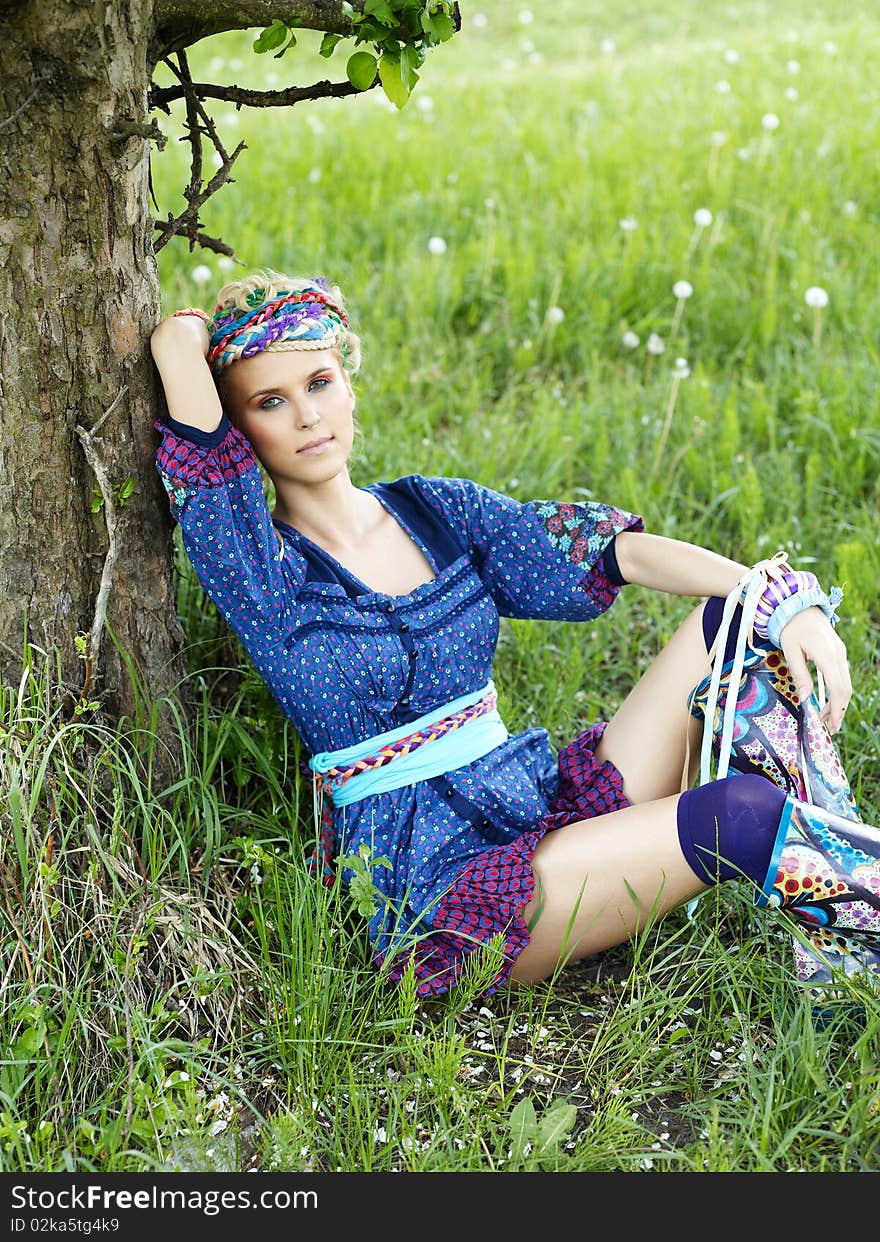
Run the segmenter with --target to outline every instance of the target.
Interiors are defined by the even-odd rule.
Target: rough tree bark
[[[0,682],[15,686],[21,674],[25,629],[31,644],[59,652],[64,682],[75,702],[83,687],[84,667],[73,639],[94,629],[103,580],[108,622],[124,651],[137,663],[151,697],[176,686],[184,673],[181,628],[175,611],[171,557],[171,523],[154,464],[153,421],[163,399],[147,343],[161,312],[149,189],[149,93],[154,66],[163,55],[223,30],[268,25],[273,17],[299,17],[303,26],[336,31],[347,29],[340,3],[280,0],[116,0],[0,0],[0,558]],[[101,700],[106,719],[134,712],[130,684],[114,644],[104,635],[89,697]],[[92,499],[101,488],[96,462],[103,465],[103,491],[132,478],[135,490],[122,506],[109,494],[104,507],[93,513]],[[112,405],[92,444],[76,428],[92,429]]]

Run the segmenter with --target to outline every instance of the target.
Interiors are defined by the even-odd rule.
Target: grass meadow
[[[195,303],[210,310],[219,285],[256,267],[332,276],[344,289],[365,358],[355,387],[363,436],[352,471],[358,484],[408,473],[465,475],[519,498],[596,498],[643,514],[647,530],[707,546],[748,563],[786,546],[797,563],[845,589],[840,632],[848,644],[855,692],[838,745],[866,821],[880,818],[878,271],[878,12],[866,2],[636,0],[617,13],[593,0],[565,0],[530,12],[498,0],[462,1],[464,30],[430,54],[411,100],[399,111],[378,91],[276,111],[207,107],[228,147],[247,141],[230,183],[201,212],[203,231],[232,245],[242,267],[176,238],[158,254],[165,312]],[[842,1002],[821,1018],[793,977],[790,930],[730,883],[617,950],[561,971],[553,981],[480,999],[478,976],[431,1004],[389,983],[372,967],[364,920],[345,893],[314,884],[303,861],[316,833],[298,742],[181,559],[178,578],[195,710],[187,720],[171,701],[145,705],[175,729],[181,767],[174,781],[159,777],[154,746],[92,719],[60,727],[54,663],[33,651],[23,683],[2,689],[3,996],[0,1030],[0,1166],[3,1170],[856,1172],[880,1169],[880,999],[859,979],[841,981]],[[695,601],[631,588],[594,624],[503,621],[494,677],[510,732],[542,724],[559,746],[595,719],[607,719]],[[269,87],[344,76],[344,46],[325,62],[309,32],[281,60],[251,52],[256,30],[214,37],[189,51],[193,80]],[[188,173],[180,104],[157,118],[170,143],[151,160],[158,219],[181,210]],[[828,305],[809,306],[805,293],[824,289]]]

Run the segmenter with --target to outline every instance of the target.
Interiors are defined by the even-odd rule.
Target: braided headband
[[[349,322],[345,313],[318,284],[313,283],[298,291],[283,290],[275,299],[263,302],[264,290],[255,288],[246,300],[255,304],[252,310],[244,311],[234,308],[221,312],[217,310],[209,323],[210,345],[207,360],[215,378],[236,361],[270,349],[327,349],[342,343],[343,357],[349,354],[344,334]]]

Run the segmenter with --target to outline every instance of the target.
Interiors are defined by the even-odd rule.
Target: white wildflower
[[[626,330],[621,337],[621,343],[625,349],[636,349],[640,342],[640,338],[636,333],[630,330]]]
[[[648,339],[646,346],[648,353],[654,355],[659,355],[663,353],[665,349],[665,344],[662,338],[657,333],[651,333]]]
[[[619,227],[625,232],[631,232],[638,228],[638,223],[636,219],[631,217],[626,217],[619,220]]]
[[[838,48],[836,44],[832,41],[826,41],[823,45],[823,49],[826,53],[826,54],[831,56],[836,55]]]
[[[690,369],[686,359],[680,357],[675,360],[674,375],[680,379],[690,377]]]
[[[796,74],[800,72],[800,63],[796,60],[792,59],[787,62],[787,68],[789,73]]]
[[[686,299],[692,296],[693,292],[693,286],[686,280],[678,280],[673,287],[673,292],[676,298],[681,299]]]
[[[308,179],[309,183],[316,184],[320,181],[322,173],[320,166],[314,166],[309,170]]]
[[[518,19],[521,24],[530,24],[534,21],[534,16],[531,10],[527,9],[520,11]]]
[[[199,285],[205,285],[214,278],[210,267],[204,264],[199,264],[193,270],[191,274],[194,282]]]
[[[565,311],[560,307],[555,305],[548,308],[546,312],[546,319],[549,324],[554,325],[560,324],[565,319]]]
[[[613,55],[616,51],[616,44],[614,40],[610,38],[603,38],[600,43],[600,50],[605,55]]]
[[[731,87],[729,82],[724,79],[716,81],[716,90],[722,94],[727,94],[731,92]]]
[[[799,97],[799,93],[797,89],[793,87],[789,87],[785,89],[784,94],[787,100],[792,101],[796,101]]]
[[[431,254],[441,255],[447,252],[447,243],[441,236],[432,236],[428,242],[428,249]]]
[[[842,211],[844,216],[850,218],[854,217],[857,213],[858,207],[856,202],[852,200],[848,200],[843,204]]]
[[[806,288],[804,299],[808,307],[819,309],[826,307],[829,302],[829,296],[825,289],[817,286]]]
[[[485,14],[479,12],[474,14],[473,14],[470,20],[472,26],[479,28],[485,28],[488,20]]]
[[[727,141],[728,135],[726,131],[722,131],[713,131],[710,136],[710,141],[712,146],[717,148],[723,146]]]
[[[706,208],[700,208],[695,211],[693,219],[696,225],[701,228],[705,228],[712,224],[713,218],[712,212]]]
[[[735,64],[739,62],[740,58],[739,53],[734,49],[729,48],[724,51],[723,58],[728,64]]]
[[[764,115],[761,122],[763,128],[768,131],[776,130],[779,126],[780,122],[778,115],[772,112]]]

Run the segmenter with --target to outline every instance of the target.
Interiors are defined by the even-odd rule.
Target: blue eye
[[[326,377],[317,377],[313,382],[313,384],[328,384],[332,381]]]
[[[270,409],[275,407],[267,405],[267,401],[276,401],[281,399],[275,397],[269,397],[266,401],[260,404],[259,409]]]

